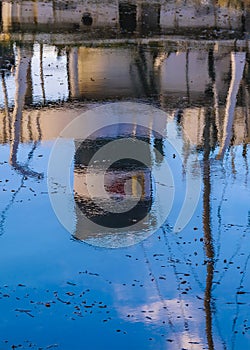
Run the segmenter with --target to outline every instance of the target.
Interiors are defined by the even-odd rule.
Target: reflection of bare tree
[[[214,253],[213,240],[211,226],[211,208],[210,201],[211,191],[210,168],[210,159],[211,143],[213,143],[213,140],[211,140],[211,128],[215,123],[214,119],[214,114],[212,108],[208,108],[206,112],[205,118],[205,122],[203,134],[203,186],[203,223],[204,239],[205,251],[207,259],[207,265],[206,285],[204,299],[204,304],[206,319],[206,328],[207,342],[209,350],[214,350],[213,330],[212,323],[213,325],[212,312],[212,290],[214,271]],[[215,81],[214,61],[213,50],[208,52],[209,57],[208,62],[208,69],[211,82],[211,91]]]
[[[25,98],[27,89],[27,74],[30,67],[32,55],[32,50],[28,49],[24,47],[17,47],[18,56],[16,78],[16,84],[15,105],[13,115],[11,130],[10,158],[9,162],[17,171],[23,175],[27,176],[36,177],[42,177],[42,174],[29,169],[28,166],[19,164],[17,159],[18,149],[20,141],[22,121],[22,114],[25,102]]]
[[[78,48],[76,47],[70,47],[68,51],[67,52],[67,62],[68,78],[69,94],[69,98],[78,98],[80,94],[79,91],[79,85],[78,66]]]
[[[214,350],[213,329],[213,299],[212,292],[214,273],[215,255],[211,225],[211,174],[210,153],[216,143],[217,137],[216,133],[215,120],[218,116],[216,111],[217,103],[215,84],[216,75],[215,77],[213,50],[209,50],[209,60],[208,58],[210,83],[207,91],[210,95],[212,103],[214,102],[214,108],[207,108],[203,133],[203,218],[204,246],[207,260],[206,263],[207,268],[205,294],[204,297],[204,306],[206,318],[206,330],[207,342],[209,350]],[[235,53],[231,55],[232,65],[232,74],[230,87],[228,93],[224,126],[222,137],[220,150],[218,158],[223,156],[229,145],[232,135],[232,131],[236,101],[240,83],[242,78],[245,62],[245,54],[241,53],[237,54]]]
[[[4,130],[5,136],[6,140],[8,135],[9,137],[11,133],[11,119],[8,106],[8,95],[7,88],[5,80],[5,75],[3,71],[1,74],[2,86],[4,97],[5,111],[5,115],[4,126],[6,126],[6,130]]]
[[[206,122],[204,130],[204,152],[203,177],[204,190],[203,199],[203,226],[204,234],[205,250],[207,258],[207,272],[205,293],[204,300],[204,305],[206,316],[206,329],[207,339],[209,350],[214,349],[213,337],[212,324],[212,309],[211,305],[212,299],[212,293],[211,293],[213,281],[214,269],[214,252],[212,235],[210,217],[210,210],[211,212],[210,203],[211,186],[210,179],[210,162],[209,158],[210,154],[210,111],[207,112],[206,118]]]
[[[5,117],[8,117],[9,123],[9,133],[11,142],[10,147],[10,163],[14,168],[18,172],[22,175],[20,186],[18,188],[13,194],[9,202],[0,214],[0,235],[4,234],[4,226],[7,215],[7,213],[15,201],[17,196],[23,187],[26,176],[38,178],[43,177],[43,174],[36,172],[28,168],[29,163],[39,142],[34,142],[32,149],[29,153],[25,164],[19,164],[17,158],[18,149],[21,137],[22,121],[22,116],[27,88],[27,75],[30,68],[32,54],[32,50],[21,47],[17,47],[18,56],[16,78],[16,86],[15,105],[12,118],[11,118],[8,107],[8,99],[7,90],[3,73],[2,75],[2,83],[5,102]],[[36,122],[39,138],[41,141],[42,135],[40,125],[39,116],[37,116]]]
[[[0,236],[4,234],[4,227],[7,216],[7,214],[9,210],[15,202],[16,198],[21,191],[23,189],[26,177],[26,173],[24,171],[21,180],[21,182],[19,186],[15,192],[13,194],[9,202],[4,209],[0,214]],[[36,148],[37,144],[35,143],[33,147],[30,152],[29,152],[27,161],[24,167],[23,168],[27,167],[29,162],[32,158],[34,152]]]
[[[208,109],[206,114],[205,121],[203,139],[204,150],[203,157],[203,183],[204,187],[203,202],[203,225],[205,249],[207,260],[207,269],[206,284],[204,300],[204,305],[206,317],[206,328],[207,342],[209,350],[214,350],[213,331],[213,313],[212,304],[213,300],[212,293],[214,270],[214,259],[215,255],[214,250],[211,226],[211,206],[210,202],[211,190],[210,167],[211,135],[211,127],[213,124],[213,113],[211,109]],[[239,86],[243,73],[245,57],[239,56],[240,60],[237,62],[236,56],[232,55],[232,61],[233,65],[232,70],[232,77],[228,95],[223,135],[223,142],[220,151],[219,156],[222,156],[227,148],[231,139],[232,126],[234,117],[234,113]],[[214,88],[215,76],[212,53],[210,53],[209,66],[209,75],[211,80],[211,84]],[[213,87],[213,95],[215,91]]]
[[[186,74],[186,82],[187,94],[188,104],[190,104],[190,93],[189,78],[189,49],[187,49],[186,54],[186,68],[185,66],[186,70],[185,68]]]
[[[157,69],[155,69],[155,63],[159,57],[160,53],[160,49],[158,48],[151,49],[149,52],[144,50],[146,49],[141,45],[139,45],[136,54],[135,61],[135,65],[139,80],[140,84],[140,88],[143,93],[146,97],[153,97],[158,100],[158,99],[160,94],[159,91],[159,73]],[[160,104],[157,100],[156,104]],[[148,53],[149,57],[146,57]]]
[[[47,103],[46,102],[45,85],[43,70],[43,44],[40,44],[40,76],[41,84],[42,94],[43,104]]]
[[[250,100],[249,91],[247,85],[246,78],[244,77],[242,82],[244,95],[245,109],[245,114],[244,119],[245,125],[244,136],[243,145],[243,149],[242,154],[245,160],[246,175],[245,179],[245,183],[247,186],[248,181],[249,169],[247,157],[247,146],[250,138],[250,134],[249,111],[249,98]],[[246,67],[246,71],[249,71],[249,62],[247,61]]]
[[[241,294],[241,287],[243,286],[243,282],[246,277],[247,273],[247,269],[249,262],[250,258],[250,254],[249,254],[246,259],[239,285],[239,286],[235,295],[235,299],[236,309],[235,315],[233,320],[232,329],[232,350],[236,349],[235,348],[236,338],[237,333],[236,328],[238,321],[240,309],[240,303],[239,299]]]
[[[246,58],[245,52],[231,54],[232,70],[232,74],[230,86],[227,98],[225,116],[223,130],[223,136],[218,156],[217,157],[218,159],[223,158],[225,151],[229,147],[232,136],[232,131],[236,104],[240,83],[242,79],[243,75]]]
[[[151,280],[154,285],[154,287],[166,313],[166,315],[168,319],[168,325],[169,327],[172,331],[176,341],[178,344],[178,348],[182,348],[180,343],[179,338],[177,335],[177,331],[170,311],[167,302],[163,296],[161,292],[159,284],[157,279],[153,272],[149,257],[146,250],[145,246],[143,242],[140,243],[140,244],[142,248],[144,256],[145,262],[149,271],[149,276],[151,276]],[[165,228],[163,228],[163,233],[165,237],[166,235]]]

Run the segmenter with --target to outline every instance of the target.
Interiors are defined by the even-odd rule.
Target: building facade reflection
[[[4,143],[11,139],[15,124],[12,119],[17,120],[23,125],[19,128],[21,142],[27,142],[56,137],[58,133],[69,120],[85,109],[87,101],[107,102],[119,99],[139,99],[143,101],[150,99],[151,103],[165,110],[173,117],[177,118],[189,140],[200,149],[203,144],[203,131],[205,127],[205,116],[207,107],[211,106],[215,115],[215,144],[220,145],[219,158],[231,144],[249,143],[249,113],[248,108],[249,58],[242,48],[236,52],[229,46],[217,43],[201,49],[193,48],[187,49],[172,43],[168,53],[165,47],[132,46],[131,48],[99,48],[77,47],[73,46],[61,51],[56,46],[28,45],[17,47],[14,52],[11,46],[6,60],[2,64],[2,92],[0,96],[1,110],[1,119],[0,140]],[[48,111],[47,103],[55,103],[64,99],[64,107],[53,112]],[[15,63],[15,70],[11,72],[5,68],[6,61]],[[73,111],[70,107],[71,101],[81,101],[81,105]],[[212,80],[209,68],[212,59],[214,67],[214,77]],[[15,80],[16,91],[9,87]],[[44,105],[38,112],[35,107]],[[50,117],[50,128],[46,123]],[[23,77],[20,81],[19,77],[22,71]],[[13,106],[15,114],[12,118],[12,110]],[[39,113],[39,126],[36,122]]]
[[[75,157],[74,178],[74,195],[76,204],[79,208],[75,235],[77,239],[87,241],[91,239],[101,240],[102,238],[106,239],[105,235],[112,235],[112,229],[117,229],[117,234],[114,230],[113,235],[123,233],[124,237],[120,237],[120,240],[125,240],[125,236],[131,235],[131,241],[137,236],[143,235],[146,230],[150,227],[157,226],[157,218],[148,217],[152,208],[154,194],[153,189],[153,180],[150,169],[146,165],[131,159],[115,162],[106,170],[103,165],[108,160],[103,160],[94,164],[90,167],[89,162],[96,153],[98,149],[117,139],[106,139],[104,134],[102,139],[95,139],[82,142],[80,146],[78,145]],[[114,212],[115,208],[113,207],[114,201],[120,204],[126,199],[126,207],[124,207],[124,212]],[[81,214],[96,224],[98,229],[94,233],[88,225],[87,221],[81,218]],[[148,158],[152,156],[149,144],[148,151]],[[133,226],[139,222],[139,226],[135,229]],[[108,197],[113,199],[111,204]],[[127,210],[127,206],[133,208]],[[147,223],[144,219],[147,218]],[[102,243],[97,244],[102,246]]]

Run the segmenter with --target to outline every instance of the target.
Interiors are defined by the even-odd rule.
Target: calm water
[[[130,2],[105,0],[101,2],[49,1],[1,1],[0,63],[1,77],[0,102],[0,263],[0,349],[156,349],[178,350],[183,349],[250,349],[250,240],[250,177],[249,173],[250,111],[249,103],[250,69],[249,13],[247,3],[235,1],[228,4],[197,1],[189,4],[181,1]]]

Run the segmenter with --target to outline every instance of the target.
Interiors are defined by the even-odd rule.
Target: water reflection
[[[129,245],[140,240],[158,227],[160,218],[157,212],[161,208],[154,206],[156,181],[155,176],[155,167],[159,170],[164,159],[164,142],[163,137],[154,133],[154,121],[146,128],[138,125],[138,118],[134,117],[134,124],[120,123],[104,128],[91,138],[75,142],[74,183],[74,197],[78,208],[77,212],[77,226],[74,234],[76,238],[100,246],[109,246],[108,239],[112,242],[110,246],[115,247],[124,246],[127,239]],[[121,147],[121,141],[127,157],[111,161],[114,147]],[[104,152],[100,158],[92,158],[108,147],[109,151]],[[166,127],[166,118],[160,122],[161,129]],[[96,224],[94,231],[92,227],[92,222]],[[85,216],[90,220],[84,220]]]
[[[74,174],[74,191],[75,200],[80,210],[86,217],[99,226],[99,232],[92,232],[91,228],[82,227],[82,221],[78,220],[75,236],[79,239],[86,241],[90,238],[97,236],[105,235],[106,228],[115,228],[120,229],[125,228],[127,235],[130,227],[137,222],[141,222],[140,226],[137,232],[132,228],[132,235],[140,235],[141,231],[146,231],[145,223],[143,220],[150,212],[152,208],[153,198],[152,178],[151,171],[142,163],[136,161],[130,160],[114,163],[108,171],[104,170],[102,164],[96,164],[89,171],[89,162],[85,163],[91,152],[93,157],[96,151],[89,144],[87,147],[81,144],[81,149],[76,151],[76,159]],[[103,176],[105,176],[105,181],[104,185],[107,192],[117,203],[128,199],[127,205],[132,208],[124,213],[112,213],[112,204],[108,203],[106,198],[102,197],[102,189],[100,186]],[[86,171],[88,171],[88,176],[92,176],[91,184],[93,188],[90,196],[88,189],[88,181]],[[153,225],[157,226],[155,221],[150,223],[147,219],[147,226]],[[101,144],[106,144],[111,140],[104,140]],[[98,144],[100,140],[94,140],[94,145]]]
[[[17,158],[18,148],[20,141],[22,120],[22,116],[25,100],[26,97],[30,95],[29,92],[30,80],[28,76],[30,72],[30,63],[31,59],[30,52],[24,49],[19,48],[18,53],[18,57],[16,77],[16,86],[15,105],[12,117],[11,134],[10,141],[11,139],[10,150],[10,165],[14,167],[17,171],[26,176],[42,178],[42,174],[34,172],[24,165],[20,165]],[[33,148],[36,149],[37,143],[41,138],[41,133],[39,121],[39,116],[35,122],[37,124],[36,128],[38,133],[38,141],[35,141]],[[28,132],[31,131],[29,127]],[[32,131],[30,136],[32,137]],[[30,152],[32,154],[34,150]]]
[[[175,43],[168,52],[166,47],[147,47],[141,45],[122,48],[104,48],[70,47],[63,49],[52,46],[36,45],[22,47],[10,48],[12,54],[11,59],[15,64],[15,71],[9,73],[4,69],[2,73],[2,93],[0,97],[0,102],[4,108],[0,136],[3,143],[12,138],[12,148],[16,149],[18,134],[23,133],[22,137],[27,141],[38,141],[40,137],[47,138],[48,131],[42,120],[47,117],[48,110],[39,112],[39,124],[34,117],[27,121],[28,115],[33,115],[35,111],[23,109],[25,105],[42,105],[54,102],[77,100],[100,101],[107,101],[124,98],[131,99],[150,99],[151,103],[165,110],[177,118],[188,137],[198,148],[202,147],[207,105],[212,105],[214,113],[214,132],[213,145],[219,144],[218,158],[222,158],[231,143],[237,144],[249,142],[248,83],[249,58],[243,47],[235,52],[232,47],[218,43],[202,48],[184,48]],[[21,118],[23,123],[29,123],[30,132],[21,127]],[[14,106],[13,119],[8,110]],[[67,103],[61,114],[67,115]],[[211,64],[213,68],[213,76],[211,77]],[[53,128],[50,128],[50,134],[53,135]],[[13,88],[14,83],[16,87],[16,92]]]
[[[30,1],[14,2],[3,1],[1,19],[5,42],[0,44],[1,91],[0,95],[1,191],[1,216],[0,223],[2,262],[5,269],[1,273],[11,287],[6,294],[0,292],[0,302],[11,299],[11,303],[4,302],[1,333],[21,344],[32,326],[23,318],[22,336],[18,337],[7,331],[19,328],[14,310],[32,310],[36,343],[44,337],[35,329],[41,329],[41,320],[52,344],[55,337],[48,332],[54,322],[79,334],[76,344],[68,334],[61,340],[62,348],[79,348],[79,338],[91,348],[102,348],[92,329],[101,329],[105,334],[114,328],[114,333],[108,333],[114,348],[126,348],[134,342],[145,348],[190,349],[245,349],[249,347],[249,254],[248,250],[249,214],[249,144],[250,140],[249,93],[249,41],[217,41],[183,39],[178,41],[166,38],[162,41],[123,43],[106,46],[96,42],[90,47],[82,42],[78,45],[57,38],[59,43],[28,40],[21,43],[8,41],[33,29],[35,39],[39,39],[40,31],[58,31],[63,18],[63,30],[90,31],[108,25],[112,33],[128,36],[156,34],[180,28],[195,15],[195,25],[237,30],[243,35],[250,21],[244,3],[233,2],[226,7],[221,1],[215,7],[209,2],[201,6],[179,2],[171,3],[109,2],[96,5],[95,10],[73,1],[68,3]],[[47,189],[43,178],[52,144],[62,130],[81,113],[97,105],[118,100],[145,102],[161,108],[168,116],[162,128],[167,130],[167,138],[157,138],[150,134],[142,137],[148,145],[146,154],[152,167],[147,168],[137,163],[118,163],[106,173],[105,188],[118,202],[127,195],[134,200],[141,199],[140,205],[132,216],[117,219],[121,225],[143,218],[154,206],[154,182],[153,173],[167,161],[173,168],[177,157],[167,145],[165,140],[173,138],[178,141],[185,161],[181,172],[176,172],[179,195],[173,211],[164,226],[151,238],[130,249],[120,249],[118,253],[96,249],[83,244],[72,247],[72,243],[56,223],[53,213],[48,214],[49,203],[42,198]],[[70,140],[76,152],[72,172],[75,202],[79,209],[100,224],[110,228],[111,220],[108,214],[98,210],[91,202],[85,185],[86,167],[93,154],[101,147],[124,136],[124,129],[111,134],[106,132],[79,145],[77,140]],[[179,234],[173,233],[173,223],[183,198],[185,170],[190,167],[195,180],[197,164],[201,164],[203,185],[201,199],[194,216],[187,228]],[[43,297],[33,290],[25,291],[33,300],[26,306],[27,296],[16,297],[13,286],[29,277],[8,266],[19,264],[32,276],[27,283],[46,287],[48,298],[60,317],[50,321],[44,311]],[[86,241],[104,236],[104,231],[90,232],[76,218],[75,238]],[[97,200],[104,201],[98,190],[99,179],[103,176],[103,167],[96,162],[91,173]],[[31,269],[37,260],[39,266],[46,266],[46,282],[43,274]],[[142,139],[141,133],[134,131],[136,123],[125,134]],[[74,292],[69,291],[69,284],[64,288],[65,279],[74,280]],[[157,224],[157,209],[152,214],[152,226]],[[88,311],[103,302],[96,313]],[[24,259],[31,257],[26,266],[17,255]],[[116,336],[126,332],[122,343]],[[22,251],[25,242],[30,249]],[[48,245],[54,254],[48,254]],[[37,219],[29,226],[33,216]],[[34,242],[34,230],[38,243]],[[57,267],[50,273],[56,261]],[[109,330],[102,328],[108,323]],[[67,300],[73,296],[74,302]]]
[[[207,261],[206,260],[207,270],[206,285],[204,297],[204,305],[206,317],[206,330],[208,349],[214,349],[213,330],[213,316],[212,307],[213,307],[212,300],[213,302],[212,290],[214,274],[214,258],[215,258],[213,242],[213,238],[211,226],[211,178],[210,155],[212,143],[210,139],[214,137],[210,130],[210,127],[212,123],[212,115],[211,110],[208,110],[206,114],[203,138],[204,142],[203,159],[203,220],[204,242],[204,247],[206,255]],[[214,80],[213,67],[211,67],[211,83]]]

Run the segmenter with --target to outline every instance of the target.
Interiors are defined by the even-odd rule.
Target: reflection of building
[[[152,102],[174,115],[178,114],[185,132],[191,142],[201,148],[203,141],[204,122],[208,108],[213,106],[214,116],[215,144],[229,146],[230,142],[237,144],[249,142],[249,114],[247,85],[248,59],[242,51],[235,55],[230,46],[219,44],[198,49],[187,49],[172,43],[168,51],[163,47],[142,49],[141,45],[122,48],[103,48],[71,47],[64,51],[52,46],[35,45],[16,48],[16,92],[9,87],[14,83],[14,75],[2,75],[2,93],[0,97],[1,103],[5,108],[2,112],[0,135],[1,142],[6,142],[11,138],[12,114],[9,110],[9,105],[15,105],[15,112],[23,125],[20,129],[20,142],[25,142],[55,138],[63,127],[86,108],[86,104],[73,109],[66,103],[63,108],[52,111],[44,107],[38,110],[23,110],[24,105],[30,105],[31,101],[41,104],[62,99],[86,99],[93,101],[115,100],[119,98],[150,98]],[[23,77],[21,85],[18,80],[21,73]]]
[[[20,140],[24,143],[41,140],[46,141],[55,139],[63,129],[71,121],[81,113],[87,109],[85,108],[79,108],[73,110],[65,106],[64,110],[60,109],[53,111],[46,109],[38,111],[36,110],[24,110],[23,114]],[[183,110],[182,125],[183,129],[188,137],[188,140],[194,145],[202,148],[203,139],[204,121],[206,109],[203,106],[198,108],[186,108]],[[233,139],[233,145],[237,145],[242,144],[244,140],[248,143],[250,142],[249,136],[250,134],[249,126],[250,124],[249,120],[250,110],[247,111],[246,108],[238,106],[235,110],[232,139]],[[0,132],[0,143],[8,143],[10,138],[9,129],[9,123],[4,114],[3,109],[0,113],[0,121],[1,125]],[[223,133],[223,124],[225,113],[225,108],[221,107],[219,110],[220,118],[220,124],[217,125],[219,133]],[[171,113],[175,113],[173,109]],[[220,144],[220,137],[218,140]]]
[[[69,78],[72,98],[105,99],[124,97],[140,97],[147,96],[151,94],[163,94],[166,98],[168,106],[178,98],[189,95],[189,99],[193,101],[199,101],[204,95],[209,84],[208,61],[207,51],[191,50],[187,54],[184,49],[176,53],[175,49],[167,54],[163,53],[164,49],[159,50],[158,57],[154,57],[156,49],[145,53],[140,48],[118,48],[115,50],[111,48],[104,49],[80,47],[70,49],[69,54]],[[216,63],[219,67],[216,82],[221,101],[225,100],[227,92],[228,76],[230,72],[230,55],[227,49],[219,52],[216,56]]]
[[[188,137],[188,140],[194,145],[201,148],[203,144],[203,134],[205,126],[205,119],[206,109],[201,107],[202,108],[190,108],[184,109],[183,113],[182,124],[183,129]],[[232,136],[233,145],[239,145],[243,143],[243,142],[250,143],[249,115],[249,111],[247,111],[248,117],[246,115],[246,109],[243,107],[236,107],[235,111]],[[219,145],[222,141],[223,127],[223,123],[225,120],[225,108],[219,108],[220,119],[220,123],[217,124],[216,127],[218,134],[218,139]]]
[[[141,236],[143,237],[149,228],[157,225],[157,219],[151,212],[154,195],[151,170],[153,166],[153,157],[152,148],[150,144],[152,136],[149,129],[145,133],[141,130],[134,133],[135,125],[120,124],[118,129],[112,131],[112,128],[104,129],[95,136],[87,140],[75,142],[76,149],[74,171],[74,195],[77,208],[77,225],[75,233],[75,237],[80,240],[97,239],[101,239],[106,236],[122,235],[124,240],[128,239],[129,235],[135,235],[129,239],[137,240]],[[133,138],[129,142],[134,145],[135,140],[139,140],[144,141],[144,151],[145,164],[141,158],[139,162],[133,159],[125,159],[112,162],[112,150],[101,155],[101,159],[91,160],[99,151],[108,146],[117,147],[117,143],[112,146],[112,142],[118,142],[122,140],[124,136],[129,136]],[[136,157],[136,150],[133,155]],[[95,224],[94,228],[91,223]]]
[[[93,177],[91,183],[94,189],[95,198],[91,196],[94,194],[88,194],[85,183],[87,182],[86,177],[83,171],[75,170],[74,177],[75,201],[79,209],[80,215],[77,215],[77,226],[75,236],[77,239],[84,240],[95,237],[99,235],[105,235],[105,232],[110,234],[113,228],[124,230],[127,235],[130,231],[130,227],[132,227],[131,232],[135,232],[138,235],[143,234],[143,230],[148,229],[148,226],[152,226],[152,217],[150,222],[147,218],[147,227],[144,220],[135,231],[132,226],[144,219],[150,212],[153,200],[152,195],[151,175],[149,170],[140,168],[126,171],[126,166],[121,169],[111,170],[104,173],[96,169],[94,174],[89,174]],[[126,204],[134,209],[129,210],[124,206],[124,213],[113,213],[114,208],[111,203],[116,201],[128,200]],[[105,177],[105,188],[112,201],[112,202],[106,198],[101,197],[100,181]],[[95,230],[91,229],[92,225],[89,226],[85,219],[81,220],[81,214],[82,214],[97,225],[99,225],[99,229]]]
[[[208,47],[204,46],[204,50],[192,49],[187,50],[180,45],[168,43],[165,47],[144,48],[140,45],[129,47],[108,48],[69,47],[67,51],[53,46],[41,45],[28,46],[30,53],[33,57],[30,63],[30,76],[28,80],[31,85],[29,89],[33,91],[33,99],[35,103],[43,103],[47,101],[56,101],[69,98],[96,100],[123,98],[141,98],[162,95],[161,103],[170,109],[178,99],[188,98],[188,103],[203,104],[208,100],[204,100],[210,80],[208,67],[209,63]],[[230,80],[231,48],[219,44],[215,51],[214,57],[216,73],[215,84],[220,104],[225,102]],[[10,101],[14,101],[13,90],[8,95]],[[0,96],[0,103],[3,103]]]

